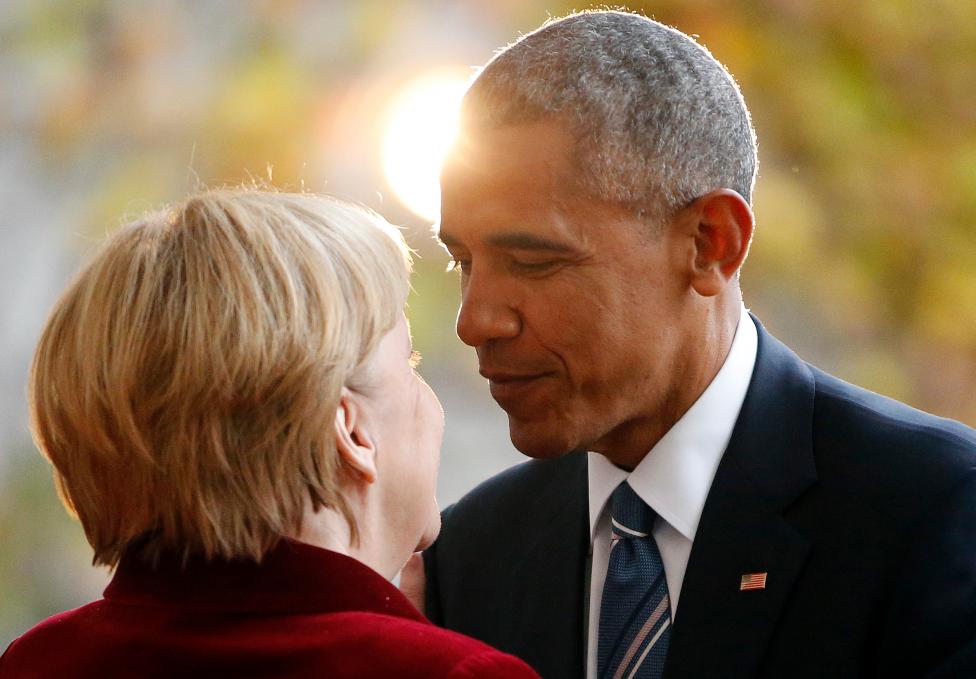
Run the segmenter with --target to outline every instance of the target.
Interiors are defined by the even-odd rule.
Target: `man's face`
[[[643,455],[666,428],[675,388],[689,371],[695,324],[686,269],[694,259],[694,242],[667,224],[660,233],[626,209],[590,199],[580,191],[571,157],[571,138],[560,123],[545,122],[481,132],[475,139],[463,141],[448,160],[442,175],[442,219],[440,237],[460,269],[462,299],[456,326],[460,339],[477,350],[481,374],[489,380],[491,394],[508,415],[514,445],[531,457],[556,457],[578,448],[603,452],[612,459]]]

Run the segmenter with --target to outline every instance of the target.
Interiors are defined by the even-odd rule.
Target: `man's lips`
[[[482,368],[479,372],[484,377],[489,380],[490,392],[493,398],[504,406],[504,401],[514,401],[522,398],[545,377],[551,374],[547,372],[529,373],[501,371]]]
[[[481,375],[493,383],[505,384],[508,383],[532,380],[543,376],[548,373],[519,373],[487,369],[483,368],[478,371]]]

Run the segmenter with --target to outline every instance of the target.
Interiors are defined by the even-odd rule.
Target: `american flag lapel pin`
[[[758,573],[747,573],[742,575],[740,579],[740,591],[759,590],[763,590],[766,586],[767,572],[760,572]]]

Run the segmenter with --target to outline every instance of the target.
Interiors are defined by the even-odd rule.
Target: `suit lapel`
[[[778,619],[810,550],[809,542],[783,517],[783,511],[816,480],[811,440],[814,388],[812,373],[794,354],[772,337],[755,320],[759,334],[757,361],[746,399],[706,501],[682,587],[664,677],[674,679],[708,676],[755,676]],[[742,575],[766,573],[765,588],[739,591]]]

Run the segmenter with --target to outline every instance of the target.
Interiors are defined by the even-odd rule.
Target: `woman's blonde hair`
[[[399,232],[373,212],[326,197],[245,189],[209,190],[130,224],[109,238],[73,281],[54,308],[37,348],[30,376],[31,424],[37,445],[52,463],[61,498],[81,520],[97,564],[115,565],[129,546],[139,543],[150,558],[165,550],[259,560],[282,536],[297,532],[309,498],[314,508],[331,507],[344,514],[355,536],[355,522],[338,490],[334,424],[340,390],[394,324],[405,303],[409,284],[410,254]]]

